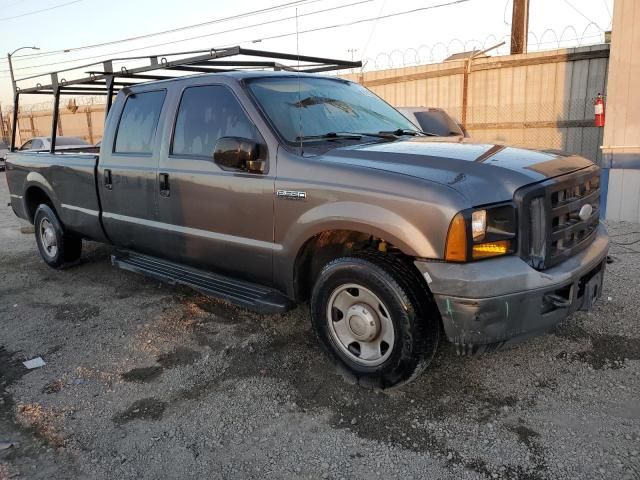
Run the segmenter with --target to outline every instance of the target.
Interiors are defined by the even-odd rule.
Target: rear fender
[[[35,187],[41,189],[48,197],[51,201],[56,212],[60,212],[61,205],[59,200],[56,195],[52,186],[46,178],[41,174],[37,172],[29,172],[25,179],[24,187],[22,191],[25,192],[22,200],[24,212],[27,216],[29,215],[28,204],[28,192],[30,188]]]

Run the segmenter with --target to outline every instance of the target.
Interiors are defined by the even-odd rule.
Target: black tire
[[[400,385],[414,379],[428,366],[436,352],[440,337],[440,315],[431,295],[419,274],[409,263],[389,255],[372,252],[336,259],[325,266],[316,280],[311,297],[311,314],[313,327],[321,345],[332,361],[342,370],[355,377],[358,384],[370,388],[382,389]],[[346,290],[349,294],[358,293],[358,289],[346,288],[354,284],[361,286],[366,296],[383,302],[377,313],[378,318],[377,325],[371,335],[380,335],[377,330],[383,317],[387,325],[392,324],[394,333],[393,344],[383,351],[384,340],[378,347],[381,354],[380,365],[362,365],[363,359],[354,358],[360,353],[359,349],[352,349],[353,344],[345,349],[345,342],[339,339],[335,326],[341,312],[336,319],[333,306],[337,298],[336,293]],[[359,308],[358,304],[350,308]]]
[[[57,269],[61,269],[75,262],[80,258],[82,247],[82,238],[65,232],[61,224],[52,208],[45,204],[41,204],[37,209],[34,216],[34,224],[36,240],[39,251],[43,259],[48,266]],[[45,231],[48,231],[51,236],[48,240]],[[52,241],[55,242],[55,251],[52,247]]]

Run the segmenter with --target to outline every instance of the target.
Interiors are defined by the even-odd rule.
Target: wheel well
[[[299,302],[308,300],[311,290],[320,271],[326,264],[339,257],[346,256],[358,251],[371,250],[382,252],[406,260],[412,260],[398,248],[381,238],[361,232],[346,230],[329,230],[316,235],[307,241],[300,250],[296,258],[294,269],[294,285],[296,298]],[[425,281],[425,288],[429,289]]]
[[[32,186],[28,188],[25,194],[25,197],[27,212],[30,220],[33,224],[35,213],[39,205],[43,204],[47,205],[55,211],[55,208],[51,200],[44,190],[39,187]]]

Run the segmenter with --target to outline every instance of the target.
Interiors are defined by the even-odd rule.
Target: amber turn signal
[[[472,249],[473,259],[479,259],[508,254],[510,250],[510,240],[501,240],[498,241],[473,245]]]
[[[464,217],[460,212],[453,219],[450,225],[447,237],[445,252],[445,261],[464,262],[467,260],[467,226]]]

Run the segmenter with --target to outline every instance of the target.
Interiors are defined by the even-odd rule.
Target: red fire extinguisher
[[[604,98],[599,92],[594,103],[595,122],[595,126],[600,127],[604,127],[605,123],[605,109]]]

